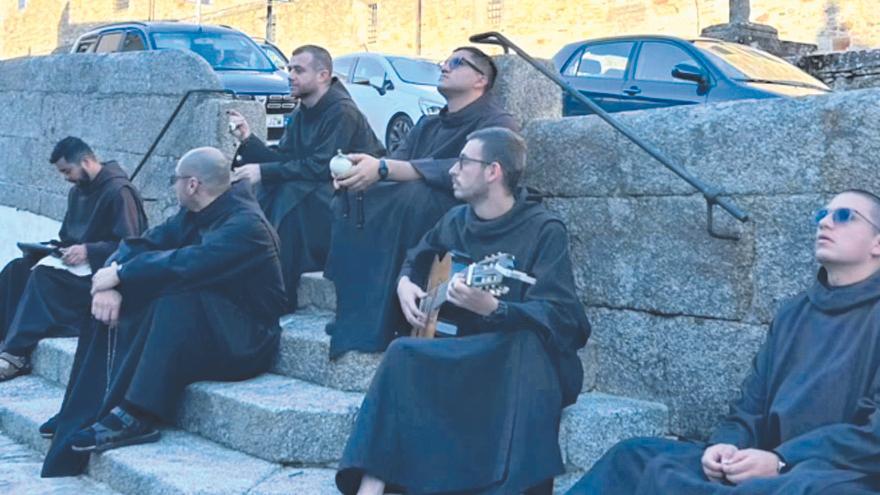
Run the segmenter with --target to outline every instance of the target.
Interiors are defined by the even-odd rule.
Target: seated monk
[[[329,162],[337,152],[382,154],[384,149],[343,84],[333,74],[332,58],[325,48],[306,44],[293,50],[288,68],[292,96],[300,99],[300,104],[291,114],[276,151],[269,148],[251,132],[249,124],[239,113],[230,110],[230,123],[234,126],[233,135],[242,142],[236,153],[233,180],[248,180],[257,186],[257,196],[265,214],[277,231],[281,244],[281,261],[288,302],[288,312],[296,311],[298,283],[303,272],[323,270],[329,246],[332,219],[331,206],[333,191]]]
[[[115,162],[99,162],[91,148],[78,137],[66,137],[55,145],[49,160],[65,180],[73,184],[68,193],[67,209],[60,229],[58,243],[61,265],[55,267],[36,265],[46,253],[29,252],[8,264],[0,274],[0,382],[30,372],[30,354],[41,339],[48,337],[75,336],[90,320],[90,272],[101,268],[109,255],[115,251],[121,239],[140,235],[148,226],[141,199],[124,170]],[[70,269],[84,272],[75,275]]]
[[[442,65],[438,89],[448,103],[438,114],[423,116],[409,133],[403,144],[383,159],[364,154],[348,155],[357,166],[335,179],[335,185],[344,191],[334,203],[331,241],[324,275],[334,282],[337,300],[335,321],[326,327],[331,337],[330,358],[334,359],[349,351],[383,352],[393,337],[409,330],[393,290],[406,253],[456,202],[448,171],[463,148],[468,134],[482,128],[499,126],[517,130],[519,126],[514,117],[499,106],[490,92],[498,71],[491,58],[476,47],[456,48]],[[357,201],[352,193],[363,193],[363,201]]]
[[[81,334],[66,397],[56,421],[54,438],[43,466],[42,476],[71,476],[82,472],[91,452],[158,440],[157,420],[172,421],[186,385],[203,380],[241,381],[268,370],[279,345],[278,317],[283,313],[285,300],[280,268],[278,239],[245,183],[231,188],[229,161],[215,148],[197,148],[182,156],[170,181],[181,205],[180,212],[138,238],[124,240],[107,265],[93,276],[92,314],[99,321]]]
[[[536,278],[533,285],[516,280],[506,280],[509,292],[501,298],[467,284],[459,273],[452,278],[447,291],[447,302],[441,313],[457,326],[457,337],[432,339],[403,337],[391,343],[365,397],[343,455],[336,478],[337,487],[345,494],[378,495],[388,488],[408,493],[551,494],[553,478],[564,472],[558,437],[562,409],[576,400],[582,386],[583,370],[576,351],[585,345],[590,327],[575,291],[566,231],[562,221],[516,187],[525,164],[526,149],[523,139],[509,129],[495,127],[473,132],[450,172],[456,198],[467,203],[452,209],[409,251],[396,290],[406,319],[415,327],[425,327],[427,316],[417,302],[427,294],[419,286],[434,255],[457,252],[478,260],[501,251],[514,256],[519,264],[513,267]]]
[[[707,443],[648,438],[629,439],[615,446],[567,493],[572,494],[691,494],[796,495],[800,494],[865,495],[880,492],[880,333],[880,198],[863,190],[851,190],[841,193],[816,213],[815,258],[821,265],[816,282],[807,290],[781,306],[744,382],[741,397],[732,404],[729,416],[719,424]]]

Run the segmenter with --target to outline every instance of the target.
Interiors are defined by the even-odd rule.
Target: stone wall
[[[796,65],[818,78],[836,90],[862,89],[872,87],[880,87],[880,50],[861,50],[859,51],[820,53],[803,56],[795,60]]]
[[[68,134],[80,137],[92,146],[100,160],[116,160],[130,173],[134,170],[186,92],[190,90],[217,90],[223,89],[216,75],[202,59],[190,53],[168,51],[131,54],[91,55],[53,55],[0,62],[0,105],[4,110],[6,124],[0,132],[0,156],[5,157],[0,172],[0,204],[13,206],[55,219],[62,219],[69,186],[48,162],[53,145]],[[151,224],[177,209],[176,200],[167,182],[179,157],[189,149],[200,146],[215,146],[232,156],[234,144],[222,116],[227,109],[235,108],[246,114],[257,129],[263,129],[264,115],[261,105],[253,101],[236,100],[220,95],[196,95],[191,96],[134,182],[144,197],[154,199],[146,204]]]
[[[626,34],[660,33],[688,37],[699,36],[701,29],[728,21],[728,0],[583,0],[576,2],[568,0],[315,0],[308,2],[275,0],[275,41],[285,52],[300,44],[313,43],[324,45],[336,55],[365,50],[424,56],[438,59],[446,56],[452,48],[465,44],[471,34],[491,30],[502,31],[535,55],[549,58],[565,44],[581,39]],[[0,2],[0,58],[49,53],[57,46],[70,45],[76,36],[98,24],[116,21],[174,19],[194,23],[196,4],[191,0],[130,0],[126,1],[62,0],[28,0],[25,9],[19,9],[16,1]],[[880,23],[876,15],[877,0],[751,0],[751,21],[771,25],[778,29],[781,39],[815,44],[824,51],[880,47]],[[230,25],[258,37],[266,37],[266,8],[264,2],[240,0],[213,0],[202,8],[203,23]]]
[[[745,101],[618,114],[619,118],[706,182],[718,186],[751,215],[749,223],[739,224],[718,210],[719,229],[740,233],[740,241],[718,240],[707,235],[705,202],[686,184],[594,116],[531,122],[526,129],[530,158],[525,181],[551,195],[548,204],[563,216],[569,227],[577,284],[594,326],[593,344],[598,347],[597,389],[601,391],[663,402],[669,405],[674,434],[703,434],[726,409],[727,402],[733,397],[779,303],[806,287],[813,278],[811,211],[821,206],[833,192],[852,186],[880,191],[880,90],[860,90],[807,98]]]

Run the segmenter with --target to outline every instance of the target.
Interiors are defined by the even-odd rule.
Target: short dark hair
[[[880,197],[873,193],[863,189],[853,188],[842,191],[840,194],[847,193],[857,194],[872,202],[872,209],[870,213],[871,221],[880,226]]]
[[[467,140],[478,140],[482,146],[482,160],[489,162],[498,162],[501,166],[504,173],[504,182],[510,192],[514,192],[525,169],[527,148],[525,140],[517,133],[507,128],[501,127],[488,127],[472,132],[467,136]]]
[[[308,53],[312,55],[312,68],[317,71],[326,69],[331,75],[333,72],[333,67],[332,58],[329,52],[325,48],[315,45],[302,45],[293,50],[292,56]]]
[[[491,57],[478,48],[471,46],[463,46],[452,51],[465,51],[469,53],[473,56],[473,63],[482,70],[488,81],[486,89],[487,91],[493,87],[498,73],[497,67]]]
[[[92,149],[84,141],[77,137],[68,136],[58,142],[55,146],[50,157],[49,162],[55,165],[62,157],[67,163],[80,165],[83,160],[88,158],[96,161],[96,157]]]

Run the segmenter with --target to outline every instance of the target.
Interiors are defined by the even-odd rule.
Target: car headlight
[[[419,103],[421,111],[425,115],[434,115],[439,113],[444,106],[444,105],[433,101],[427,100],[420,100]]]

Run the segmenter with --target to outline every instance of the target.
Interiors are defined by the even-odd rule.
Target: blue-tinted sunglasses
[[[854,209],[845,207],[843,208],[831,209],[825,208],[817,210],[814,215],[814,224],[818,226],[821,221],[830,214],[834,224],[844,224],[852,221],[857,216],[863,219],[880,232],[880,228],[874,222],[858,211]]]
[[[457,56],[449,58],[445,61],[445,65],[447,66],[450,71],[462,66],[462,65],[466,65],[481,75],[485,75],[485,73],[477,66],[466,58],[462,56]]]

